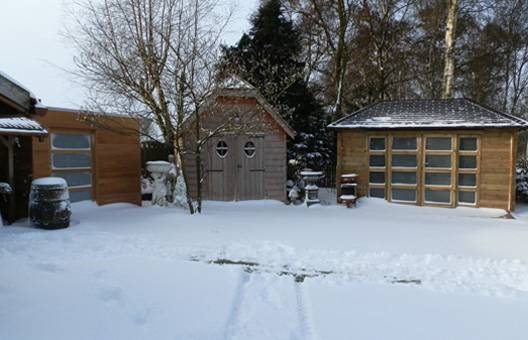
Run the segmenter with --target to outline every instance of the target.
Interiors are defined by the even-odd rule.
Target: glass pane
[[[449,173],[426,173],[425,176],[425,184],[428,185],[449,186],[451,185],[451,174]]]
[[[448,151],[452,150],[452,138],[450,137],[428,137],[426,140],[426,149],[429,150],[435,150]]]
[[[393,155],[392,158],[392,166],[395,167],[401,167],[416,168],[417,166],[417,156],[415,155]]]
[[[372,167],[385,167],[385,155],[370,155],[370,159],[369,166]]]
[[[393,140],[392,149],[395,150],[417,150],[417,138],[415,137],[394,137]]]
[[[90,187],[91,185],[91,173],[87,172],[80,172],[78,173],[64,173],[56,174],[58,173],[53,174],[53,177],[59,177],[65,179],[67,183],[69,188],[80,187]]]
[[[459,192],[458,195],[458,202],[464,204],[475,204],[476,202],[476,193],[474,192]]]
[[[62,134],[52,134],[51,139],[52,149],[69,149],[86,150],[90,150],[90,135]]]
[[[372,197],[381,198],[385,198],[385,189],[379,188],[370,188],[369,196]]]
[[[69,193],[70,197],[70,202],[77,202],[87,200],[91,200],[91,190],[86,190],[88,191],[80,191],[74,192],[70,191]]]
[[[459,174],[459,181],[458,185],[462,187],[476,187],[476,174]]]
[[[410,189],[392,189],[392,200],[395,201],[399,201],[416,202],[416,190]]]
[[[392,184],[410,184],[412,185],[417,183],[417,177],[415,172],[392,172]]]
[[[371,138],[370,141],[370,150],[381,151],[385,150],[386,149],[385,142],[385,138]]]
[[[467,138],[460,138],[460,150],[463,151],[477,151],[477,138],[473,137],[469,137]]]
[[[216,148],[216,152],[219,157],[223,158],[227,155],[228,149],[227,143],[224,141],[219,141],[217,144]]]
[[[250,158],[254,156],[256,149],[255,144],[251,141],[249,141],[245,143],[244,148],[244,152],[247,157]]]
[[[451,201],[451,193],[452,192],[443,190],[444,191],[436,190],[425,190],[425,201],[430,203],[434,203],[449,204]]]
[[[54,153],[52,156],[52,167],[55,169],[91,168],[91,159],[90,154],[65,154],[67,153],[62,154]]]
[[[451,168],[451,155],[426,155],[426,167],[429,168]]]
[[[459,156],[459,169],[476,169],[477,167],[477,157],[475,156]]]
[[[385,172],[370,172],[369,181],[369,183],[378,184],[384,184],[385,182]]]

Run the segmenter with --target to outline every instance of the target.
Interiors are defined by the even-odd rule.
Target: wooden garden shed
[[[216,131],[218,127],[226,123],[233,124],[233,128],[209,139],[204,147],[203,158],[205,177],[203,184],[203,198],[209,200],[232,201],[270,199],[284,201],[286,197],[287,165],[287,151],[286,146],[287,138],[293,138],[294,132],[284,119],[280,115],[252,85],[236,77],[232,77],[225,81],[221,88],[208,98],[200,115],[202,130],[204,134]],[[197,179],[193,158],[189,157],[186,162],[193,190]],[[195,189],[192,195],[196,195]]]
[[[392,202],[429,206],[451,207],[462,206],[497,208],[513,211],[515,207],[517,136],[519,130],[528,128],[528,122],[466,99],[387,101],[378,103],[358,111],[331,124],[327,128],[337,131],[337,164],[338,192],[341,187],[340,179],[343,174],[356,173],[358,177],[358,196],[380,197]]]
[[[12,192],[0,193],[0,214],[10,223],[28,215],[28,200],[31,183],[33,179],[52,176],[64,178],[68,184],[71,201],[92,200],[100,205],[118,202],[141,204],[141,166],[139,137],[121,134],[82,122],[80,111],[56,108],[48,108],[41,105],[28,90],[4,74],[0,73],[0,182],[9,184]],[[130,128],[137,132],[137,122],[131,118],[102,116],[100,120],[105,120],[117,130]]]
[[[137,122],[129,117],[113,116],[99,116],[97,126],[92,126],[83,120],[79,111],[74,110],[49,107],[46,116],[33,118],[49,131],[49,136],[41,139],[33,138],[31,148],[32,153],[33,177],[38,178],[52,176],[64,178],[68,184],[71,201],[92,200],[101,205],[112,203],[123,202],[141,205],[141,163],[140,142],[138,134],[126,134],[127,130],[138,131]]]

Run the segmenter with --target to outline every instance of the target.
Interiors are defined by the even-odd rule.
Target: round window
[[[228,150],[228,146],[226,142],[224,141],[219,141],[216,146],[216,152],[218,156],[222,158],[226,157]]]
[[[255,155],[256,149],[255,144],[251,141],[249,141],[245,143],[244,147],[244,151],[245,155],[249,158],[253,157]]]

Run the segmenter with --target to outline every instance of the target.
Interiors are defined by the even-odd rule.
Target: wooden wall
[[[419,136],[439,134],[448,135],[471,135],[478,134],[480,139],[479,164],[477,190],[477,207],[497,208],[511,211],[515,209],[516,162],[517,158],[516,148],[517,144],[517,131],[512,129],[491,129],[475,131],[418,131],[414,130],[408,131],[350,131],[344,130],[338,132],[337,159],[337,187],[340,188],[340,175],[347,173],[355,173],[359,174],[358,193],[359,197],[368,195],[368,135],[396,135],[401,134],[409,136]]]
[[[368,134],[364,131],[340,131],[338,134],[338,141],[337,146],[338,150],[337,155],[337,188],[340,188],[341,183],[340,178],[342,174],[355,173],[359,175],[358,188],[358,197],[367,196],[368,184]]]
[[[55,109],[50,109],[46,116],[34,118],[51,133],[82,134],[91,134],[93,143],[92,148],[92,199],[100,205],[119,202],[124,202],[141,205],[141,168],[140,145],[139,136],[128,136],[109,131],[105,129],[90,126],[80,121],[78,112]],[[33,136],[33,166],[35,178],[51,176],[52,172],[51,163],[51,152],[50,135],[40,141]],[[134,127],[136,122],[130,118],[116,117],[121,124]]]
[[[284,201],[286,197],[287,165],[287,155],[286,148],[287,138],[286,133],[277,126],[277,129],[272,133],[266,135],[264,142],[265,157],[264,162],[266,171],[265,174],[265,192],[266,198],[275,200]]]
[[[512,212],[515,208],[516,159],[517,155],[516,148],[516,130],[488,130],[483,134],[482,141],[480,179],[480,206],[484,207],[505,209]]]

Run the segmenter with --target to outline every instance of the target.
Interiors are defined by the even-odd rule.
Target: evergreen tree
[[[221,68],[224,73],[234,73],[253,84],[281,114],[295,131],[296,135],[295,139],[288,141],[288,152],[289,164],[297,163],[299,167],[309,167],[318,169],[332,162],[333,153],[325,126],[327,125],[327,114],[308,87],[303,78],[304,63],[298,59],[301,54],[300,35],[295,29],[291,20],[285,17],[279,0],[270,0],[261,6],[251,20],[252,27],[248,34],[244,34],[235,46],[223,47],[223,60]]]

